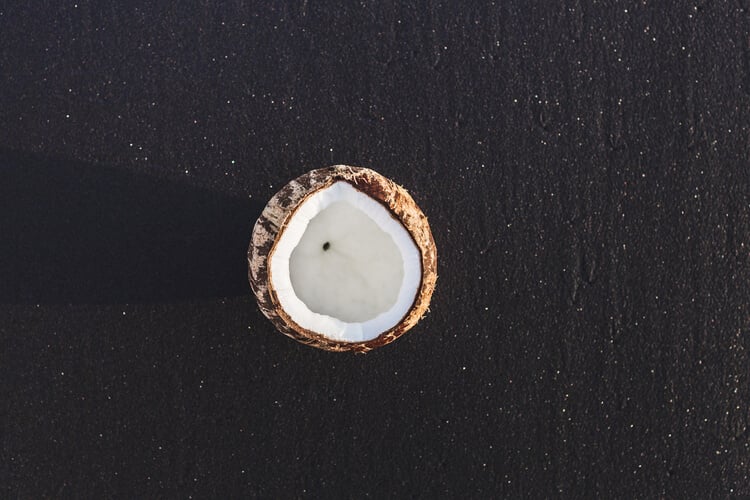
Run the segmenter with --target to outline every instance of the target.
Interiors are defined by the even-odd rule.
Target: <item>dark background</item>
[[[750,495],[750,174],[750,1],[592,3],[579,1],[427,2],[411,8],[398,3],[289,1],[170,7],[125,7],[126,2],[46,2],[21,8],[0,4],[0,304],[1,497],[263,497],[499,497],[710,498]],[[254,222],[265,203],[284,183],[306,171],[336,163],[370,166],[407,187],[428,216],[438,245],[440,277],[429,315],[403,339],[362,357],[314,350],[278,334],[258,310],[247,284],[245,254]]]

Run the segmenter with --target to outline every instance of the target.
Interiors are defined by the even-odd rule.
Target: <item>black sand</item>
[[[750,5],[745,1],[605,6],[572,0],[561,3],[514,1],[478,8],[434,2],[417,10],[389,2],[347,8],[304,1],[266,2],[268,6],[166,9],[46,2],[40,7],[0,7],[0,490],[6,498],[404,497],[435,498],[718,498],[750,495],[750,170]],[[407,187],[429,217],[438,246],[440,275],[430,314],[403,339],[363,357],[310,349],[276,333],[259,312],[247,286],[245,254],[253,222],[277,188],[304,171],[336,163],[370,166]]]

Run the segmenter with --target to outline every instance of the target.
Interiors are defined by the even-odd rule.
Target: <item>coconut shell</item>
[[[366,168],[340,165],[313,170],[291,181],[270,199],[254,227],[248,252],[249,280],[261,311],[283,333],[304,344],[331,351],[351,351],[364,353],[394,341],[415,325],[427,311],[437,278],[437,253],[433,237],[426,217],[405,189],[374,171]],[[283,310],[271,283],[269,263],[279,237],[297,209],[308,196],[338,181],[344,181],[384,205],[395,218],[400,221],[410,234],[421,254],[422,279],[412,306],[399,323],[372,340],[361,342],[345,342],[333,340],[320,334],[301,327]]]

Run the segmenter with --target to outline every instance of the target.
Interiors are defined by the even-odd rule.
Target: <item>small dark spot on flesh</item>
[[[330,247],[330,242],[325,242],[322,247],[324,251],[327,251]]]

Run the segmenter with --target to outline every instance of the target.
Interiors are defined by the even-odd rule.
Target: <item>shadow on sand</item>
[[[197,298],[224,297],[248,293],[246,251],[253,225],[263,208],[259,203],[211,192],[168,180],[65,159],[45,158],[30,154],[0,150],[0,303],[30,304],[43,303],[97,304],[159,302]]]

